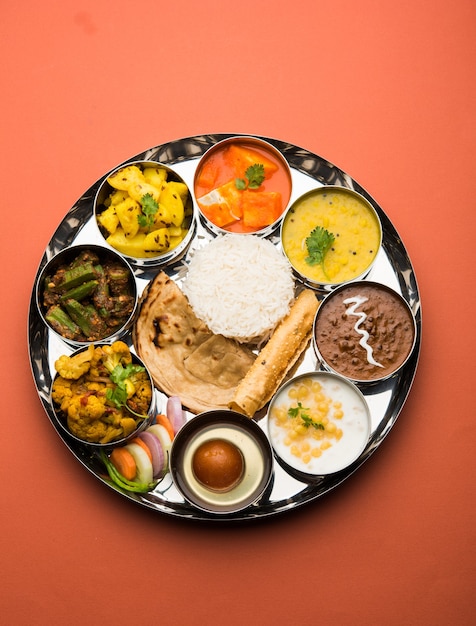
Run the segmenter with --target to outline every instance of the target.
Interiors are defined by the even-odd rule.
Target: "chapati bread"
[[[164,272],[160,272],[149,284],[143,295],[138,316],[133,333],[134,346],[138,355],[147,366],[157,388],[169,395],[178,395],[186,408],[195,413],[213,409],[227,408],[232,399],[237,386],[253,363],[256,356],[251,350],[235,341],[213,333],[194,313],[186,297],[176,283]]]
[[[260,352],[254,363],[238,386],[228,407],[251,418],[270,400],[306,349],[311,339],[314,318],[318,308],[319,302],[313,290],[305,289],[297,297],[289,313],[279,324],[268,342]]]

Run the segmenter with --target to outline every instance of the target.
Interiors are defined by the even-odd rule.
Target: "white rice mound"
[[[195,251],[188,266],[188,271],[182,287],[194,312],[207,326],[213,332],[243,343],[257,343],[267,338],[282,318],[286,316],[294,299],[294,280],[290,263],[271,241],[252,235],[227,234],[218,236],[204,247]]]

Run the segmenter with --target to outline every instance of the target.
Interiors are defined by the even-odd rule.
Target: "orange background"
[[[440,625],[473,623],[475,567],[474,478],[475,438],[474,365],[475,117],[476,5],[470,0],[389,0],[203,1],[50,0],[10,3],[2,2],[0,26],[1,77],[2,323],[3,328],[0,541],[0,621],[10,624],[157,624],[170,625],[235,624]],[[294,143],[330,160],[357,180],[382,206],[401,235],[415,267],[423,304],[423,345],[418,372],[410,397],[391,433],[370,460],[342,486],[315,503],[269,522],[230,527],[181,522],[140,508],[104,488],[71,455],[52,429],[38,398],[29,367],[27,314],[34,276],[45,247],[59,222],[85,189],[116,164],[152,146],[189,135],[223,132],[258,134]]]

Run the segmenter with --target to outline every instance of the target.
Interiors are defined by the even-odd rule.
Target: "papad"
[[[306,289],[299,294],[291,308],[289,313],[279,324],[268,342],[259,353],[254,363],[238,386],[228,407],[251,418],[270,400],[292,369],[308,346],[311,338],[314,319],[319,303],[314,291]]]

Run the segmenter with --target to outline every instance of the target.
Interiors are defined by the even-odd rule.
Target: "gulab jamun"
[[[209,489],[215,491],[228,491],[232,489],[241,481],[244,471],[244,461],[242,453],[237,446],[230,442],[223,439],[212,439],[201,444],[194,453],[192,461],[192,469],[196,480]]]

